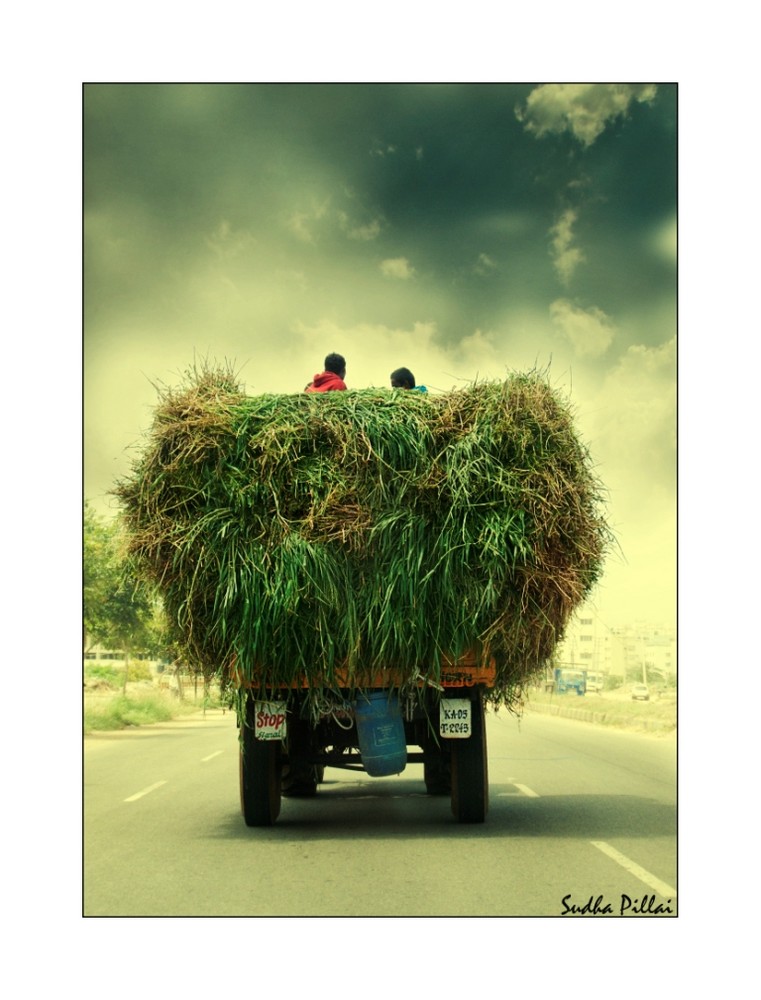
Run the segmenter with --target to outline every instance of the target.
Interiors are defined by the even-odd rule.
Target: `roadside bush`
[[[114,730],[160,722],[168,721],[182,712],[182,708],[159,693],[148,693],[137,696],[129,695],[121,695],[106,699],[99,699],[89,702],[86,698],[84,710],[84,729],[86,733],[95,730]],[[188,710],[195,710],[196,706],[190,706]]]
[[[128,670],[128,681],[134,682],[139,681],[151,681],[153,678],[148,662],[136,660],[130,662]]]
[[[124,684],[124,664],[87,662],[84,669],[84,681],[99,681],[116,688]],[[131,661],[127,673],[128,682],[151,681],[153,677],[149,665],[144,661]]]
[[[99,681],[116,688],[123,682],[124,675],[123,668],[111,664],[95,663],[86,663],[84,673],[85,682],[90,681]]]

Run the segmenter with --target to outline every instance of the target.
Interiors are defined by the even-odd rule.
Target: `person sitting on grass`
[[[347,389],[344,379],[346,372],[346,361],[340,354],[330,352],[325,359],[323,372],[315,375],[312,382],[305,387],[305,392],[324,392]]]
[[[390,374],[391,388],[397,388],[422,392],[428,391],[425,386],[417,386],[415,382],[415,378],[412,372],[406,367],[401,367]]]

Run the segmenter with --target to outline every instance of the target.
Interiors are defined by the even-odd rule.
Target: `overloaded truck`
[[[481,665],[473,655],[442,664],[435,686],[424,681],[401,696],[388,675],[378,674],[360,688],[345,689],[331,696],[323,692],[316,714],[313,701],[298,689],[276,689],[258,698],[248,691],[243,699],[239,761],[240,797],[243,817],[249,826],[272,825],[281,811],[281,796],[315,796],[326,767],[362,772],[376,778],[401,773],[408,764],[423,764],[422,777],[428,795],[450,796],[453,815],[459,823],[483,823],[488,809],[488,774],[485,711],[487,693],[493,689],[496,673],[492,665]]]
[[[178,655],[208,679],[216,678],[236,707],[240,738],[240,797],[244,821],[251,826],[271,825],[281,811],[281,796],[315,795],[327,767],[359,771],[378,778],[418,763],[429,795],[449,795],[456,821],[483,823],[488,806],[485,712],[492,707],[521,705],[525,685],[545,671],[571,615],[598,579],[609,536],[590,456],[575,434],[569,409],[541,373],[516,373],[501,381],[476,383],[441,393],[378,389],[248,396],[229,369],[190,370],[181,386],[163,390],[145,446],[116,490],[136,571],[158,587]]]

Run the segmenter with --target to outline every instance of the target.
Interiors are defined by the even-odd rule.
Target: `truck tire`
[[[478,691],[472,702],[472,733],[468,739],[451,739],[451,756],[452,774],[451,801],[452,811],[458,822],[465,823],[481,823],[485,821],[488,808],[488,776],[484,706],[482,692]]]
[[[451,795],[452,780],[451,771],[451,758],[446,749],[434,744],[426,748],[424,752],[424,779],[427,795]]]
[[[261,827],[273,825],[279,815],[281,806],[281,742],[277,740],[260,741],[255,738],[253,726],[246,723],[242,728],[239,763],[241,809],[246,825],[250,827]]]
[[[282,768],[282,794],[287,797],[313,797],[317,791],[318,780],[317,769],[312,765],[284,764]]]
[[[323,779],[324,769],[310,762],[314,752],[314,733],[308,721],[289,714],[287,727],[288,733],[286,740],[285,759],[282,765],[282,794],[288,797],[310,797],[316,794],[317,786]]]

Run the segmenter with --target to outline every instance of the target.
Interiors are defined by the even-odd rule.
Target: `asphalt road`
[[[676,914],[676,739],[636,735],[554,717],[527,715],[521,722],[504,712],[487,715],[490,809],[485,825],[460,825],[454,821],[448,799],[425,795],[421,764],[410,764],[400,776],[375,780],[362,773],[329,769],[315,799],[284,799],[280,818],[271,829],[248,829],[239,814],[237,736],[234,717],[217,711],[192,719],[84,739],[84,915],[93,916],[526,916],[625,915],[645,920]]]

